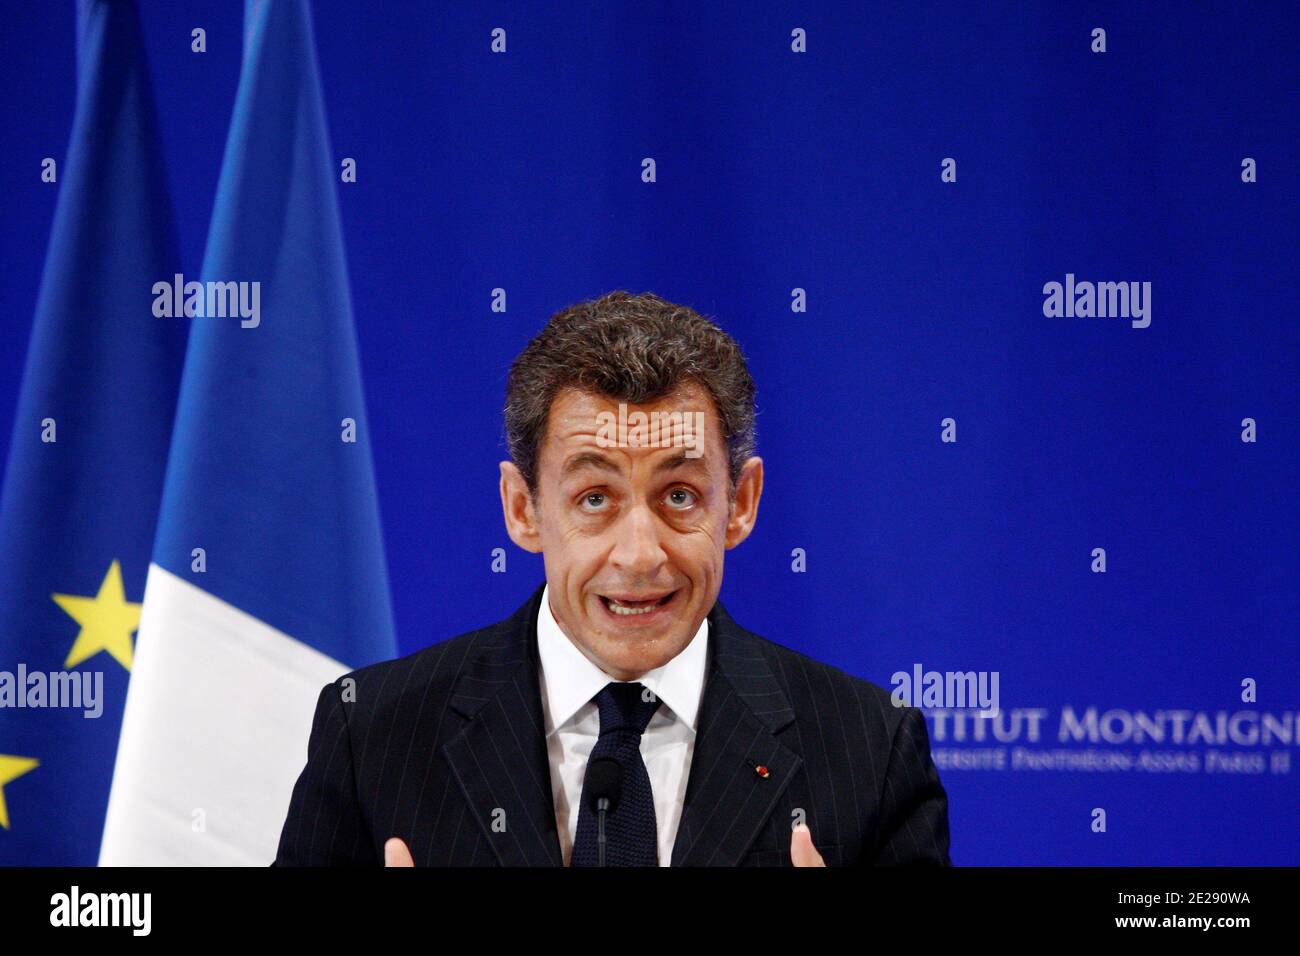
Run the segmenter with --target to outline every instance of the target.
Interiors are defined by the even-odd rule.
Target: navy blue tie
[[[623,771],[621,795],[616,806],[606,813],[606,866],[657,866],[657,830],[652,788],[640,749],[641,736],[661,701],[639,682],[610,682],[594,698],[599,710],[600,722],[599,738],[589,756],[588,769],[597,758],[609,757],[619,762]],[[571,863],[573,867],[598,865],[596,812],[589,804],[587,782],[585,778]]]

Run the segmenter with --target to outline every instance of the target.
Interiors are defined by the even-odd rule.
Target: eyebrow
[[[563,467],[561,477],[565,477],[585,467],[590,467],[621,474],[621,469],[608,457],[598,452],[588,451],[580,453],[569,459]],[[687,457],[685,449],[677,455],[660,461],[652,471],[656,475],[683,467],[702,468],[707,472],[703,456]]]

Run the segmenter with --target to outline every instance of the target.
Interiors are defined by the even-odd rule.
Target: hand
[[[392,837],[385,842],[385,867],[414,867],[414,862],[408,847],[400,838]]]
[[[804,824],[799,824],[792,831],[791,850],[792,865],[798,867],[826,867],[823,858],[813,845],[810,829]]]

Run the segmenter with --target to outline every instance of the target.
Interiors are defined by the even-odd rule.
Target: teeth
[[[644,607],[640,608],[630,608],[611,603],[609,606],[614,613],[623,616],[627,616],[643,614],[647,613],[655,609],[655,606]]]
[[[612,598],[606,598],[607,607],[614,613],[621,616],[629,616],[648,613],[656,609],[660,603],[659,601],[652,601],[644,604],[628,606]]]

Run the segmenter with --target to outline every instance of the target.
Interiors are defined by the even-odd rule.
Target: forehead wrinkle
[[[567,477],[572,473],[587,467],[622,474],[623,470],[607,456],[598,451],[586,450],[574,455],[567,460],[561,471],[561,477]],[[651,471],[656,475],[675,470],[684,469],[699,471],[708,474],[709,468],[704,456],[691,457],[683,450],[676,455],[660,460]]]
[[[555,450],[562,455],[564,445],[573,445],[575,439],[585,445],[601,433],[602,428],[597,417],[600,412],[614,414],[581,390],[572,389],[558,396],[553,405],[550,432],[543,443],[560,447]],[[705,447],[695,447],[699,454],[688,458],[685,446],[674,443],[673,448],[681,449],[678,455],[659,461],[651,472],[656,475],[685,466],[706,476],[711,472],[710,464],[716,457],[707,446],[710,441],[716,445],[717,439],[705,438]],[[565,479],[584,466],[621,475],[625,472],[616,459],[590,448],[574,452],[561,467],[560,478]],[[686,417],[696,413],[690,406],[708,400],[708,394],[693,383],[687,383],[672,393],[675,400],[666,412],[657,402],[651,412],[662,414],[679,413]],[[710,426],[705,433],[711,436],[719,422],[715,406],[709,406]],[[685,409],[672,407],[679,404],[688,405]],[[667,449],[651,448],[656,452]]]

